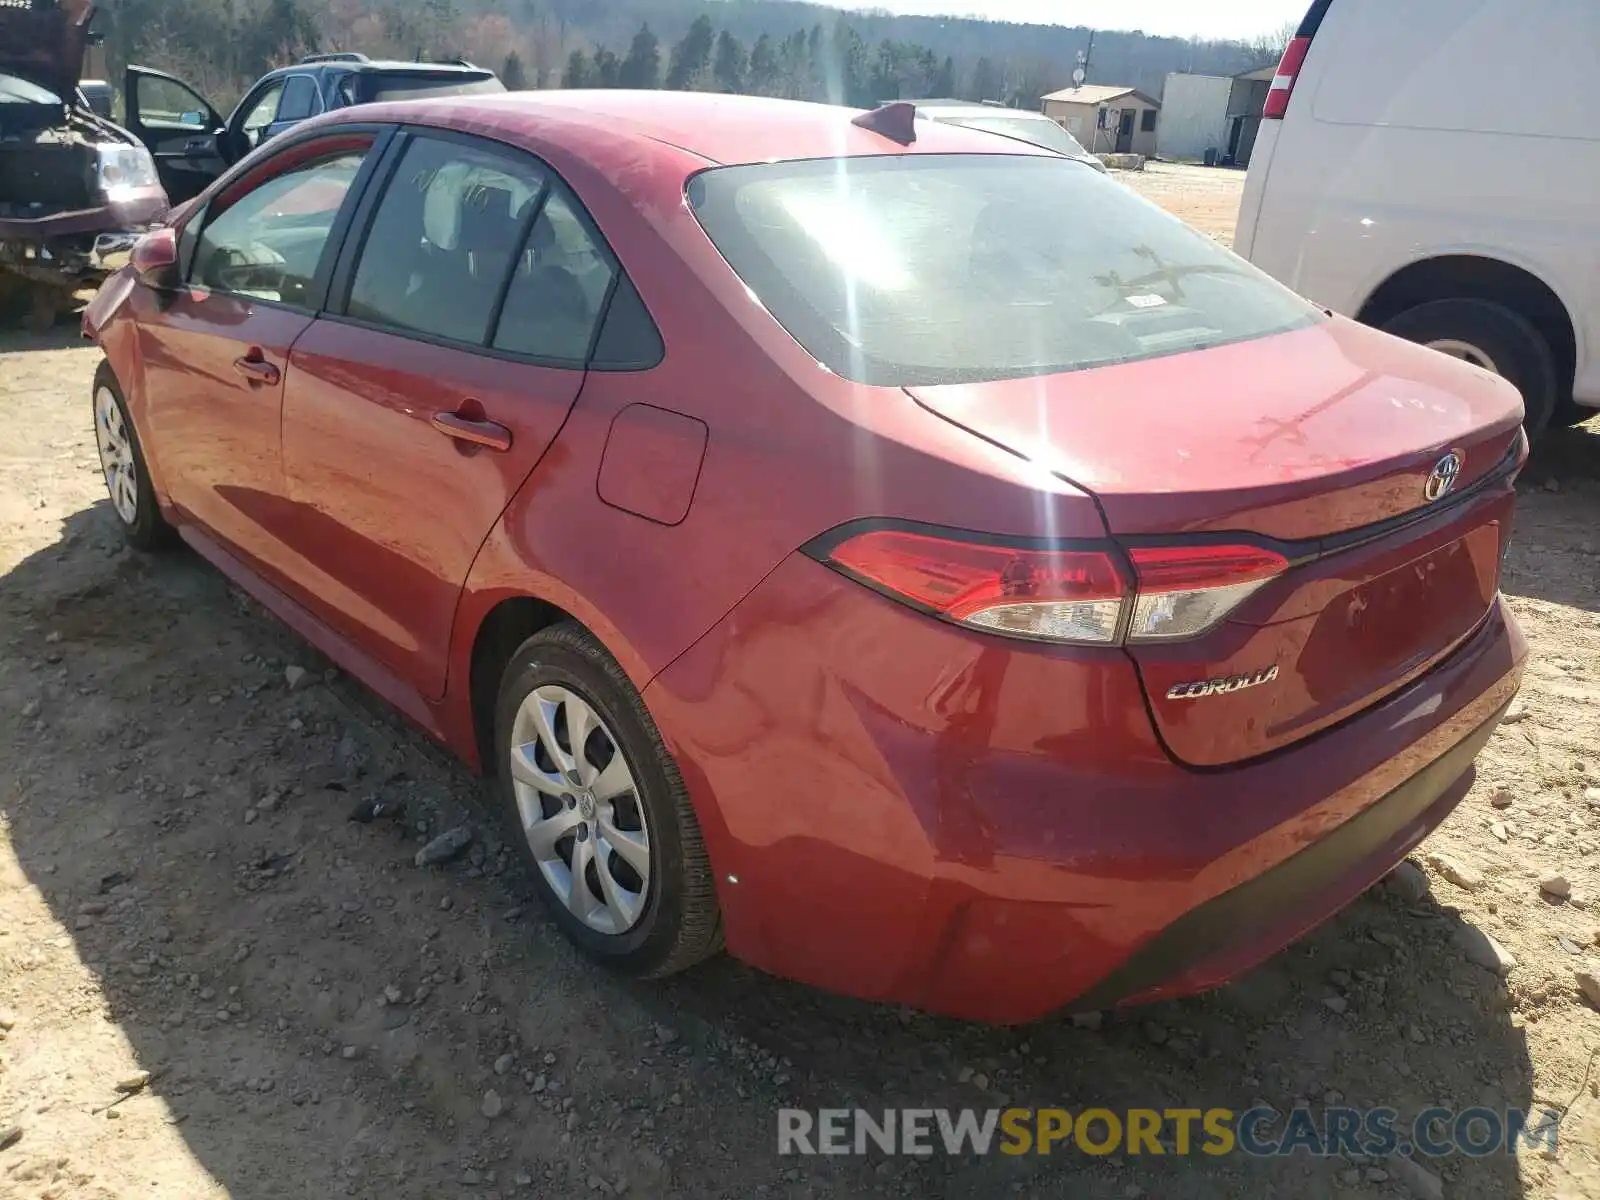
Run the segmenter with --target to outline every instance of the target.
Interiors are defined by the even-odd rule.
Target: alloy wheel
[[[133,526],[139,518],[138,471],[131,438],[116,398],[109,388],[102,386],[95,393],[95,423],[100,459],[110,498],[124,525]]]
[[[509,769],[524,836],[546,882],[568,910],[588,927],[602,934],[621,935],[636,926],[643,915],[650,886],[651,844],[633,772],[617,738],[590,702],[564,685],[546,684],[531,691],[519,706],[512,725]]]

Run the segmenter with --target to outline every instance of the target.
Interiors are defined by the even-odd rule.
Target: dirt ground
[[[526,884],[481,817],[476,784],[190,553],[151,559],[123,550],[97,471],[87,395],[97,356],[64,330],[50,339],[0,336],[0,1197],[497,1197],[595,1194],[700,1197],[1006,1196],[1125,1198],[1443,1196],[1487,1200],[1600,1196],[1600,1015],[1579,996],[1573,974],[1600,951],[1600,421],[1552,438],[1527,471],[1505,586],[1535,648],[1521,718],[1494,735],[1469,798],[1415,858],[1427,871],[1378,890],[1241,981],[1204,997],[1107,1017],[1097,1028],[1063,1019],[1016,1031],[981,1028],[824,996],[721,960],[669,984],[624,984],[579,960],[527,900]],[[1548,1108],[1560,1115],[1558,1155],[1435,1160],[1436,1180],[1388,1160],[1179,1156],[780,1159],[774,1137],[779,1106],[1249,1107],[1262,1100],[1284,1112],[1296,1104]],[[1223,222],[1222,172],[1155,166],[1134,182],[1184,215]],[[441,869],[412,866],[418,843],[463,820],[479,831],[472,853]],[[1516,956],[1505,980],[1467,960],[1459,939],[1476,925]],[[405,801],[403,821],[354,824],[346,814],[370,795]],[[1571,883],[1569,900],[1542,895],[1539,880],[1558,872]],[[286,685],[288,665],[310,669],[298,690]]]
[[[1126,183],[1147,198],[1176,213],[1191,225],[1231,248],[1246,176],[1246,171],[1150,161],[1139,172],[1114,172],[1112,176]]]

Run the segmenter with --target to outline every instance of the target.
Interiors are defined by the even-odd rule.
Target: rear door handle
[[[281,380],[281,373],[277,367],[258,358],[247,355],[234,360],[233,365],[236,372],[252,383],[275,385]]]
[[[433,414],[432,425],[437,431],[453,439],[500,452],[508,451],[512,443],[512,432],[503,425],[489,420],[468,418],[453,411]]]

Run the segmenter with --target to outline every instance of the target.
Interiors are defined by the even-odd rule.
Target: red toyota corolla
[[[1497,588],[1525,446],[1518,394],[1494,375],[1319,311],[1093,169],[1021,143],[911,118],[760,99],[614,92],[527,94],[362,107],[315,120],[266,144],[148,239],[89,309],[84,328],[106,351],[93,406],[113,509],[137,547],[183,538],[336,661],[488,775],[554,919],[590,955],[637,975],[667,975],[726,948],[759,968],[850,994],[1002,1023],[1212,987],[1288,943],[1381,877],[1461,800],[1476,756],[1517,689],[1527,650]]]

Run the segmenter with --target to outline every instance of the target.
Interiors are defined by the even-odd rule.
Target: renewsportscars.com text
[[[1553,1155],[1557,1147],[1556,1113],[1516,1110],[1428,1108],[1406,1123],[1395,1109],[1330,1107],[1317,1113],[1299,1107],[1284,1115],[1267,1106],[1241,1111],[1222,1108],[1111,1109],[1091,1108],[1078,1111],[1056,1108],[866,1110],[862,1109],[779,1110],[777,1124],[780,1155],[958,1155],[1079,1153],[1089,1155],[1247,1155],[1252,1157],[1357,1155],[1442,1157],[1457,1154],[1472,1157],[1535,1151]]]

